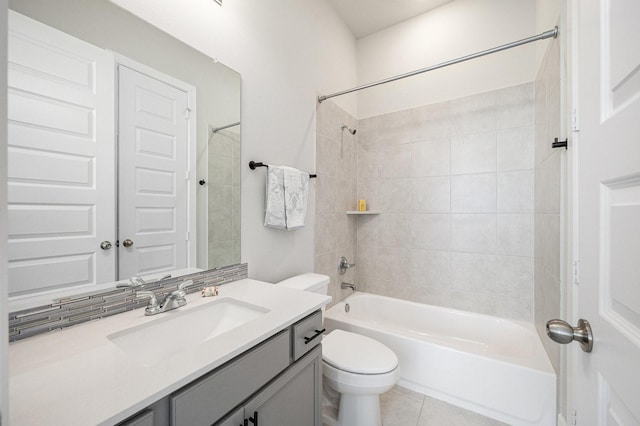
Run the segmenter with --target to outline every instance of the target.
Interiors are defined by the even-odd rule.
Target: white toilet
[[[326,402],[324,423],[340,426],[381,426],[379,395],[391,389],[400,378],[400,370],[397,357],[394,352],[380,342],[365,336],[342,330],[334,330],[323,337],[323,385]],[[307,273],[284,280],[277,284],[291,288],[323,294],[327,294],[329,277],[321,274]],[[336,408],[331,405],[339,399],[336,415]]]

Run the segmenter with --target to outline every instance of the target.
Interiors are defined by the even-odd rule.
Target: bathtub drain
[[[347,302],[345,305],[345,312],[347,312],[347,314],[350,310],[350,306]]]

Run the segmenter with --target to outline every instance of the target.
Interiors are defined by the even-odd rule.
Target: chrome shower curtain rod
[[[213,133],[217,133],[217,132],[228,128],[237,126],[241,124],[241,122],[237,122],[223,126],[214,128],[210,131]]]
[[[490,49],[482,51],[438,64],[399,75],[338,92],[327,95],[322,95],[318,97],[318,102],[321,103],[327,99],[339,96],[361,90],[391,82],[416,75],[466,61],[526,44],[536,41],[551,38],[556,38],[558,34],[558,26],[553,29],[534,36],[503,45]]]

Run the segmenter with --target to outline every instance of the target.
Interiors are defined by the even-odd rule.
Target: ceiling
[[[388,27],[419,15],[454,0],[328,0],[339,14],[355,36],[358,39],[374,33]]]

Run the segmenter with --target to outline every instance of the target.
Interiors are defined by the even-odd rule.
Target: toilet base
[[[365,395],[341,394],[338,412],[338,426],[382,426],[380,410],[379,395]]]

